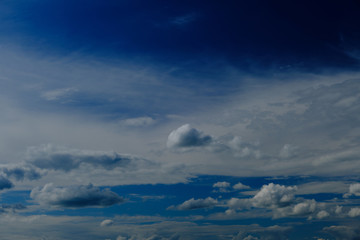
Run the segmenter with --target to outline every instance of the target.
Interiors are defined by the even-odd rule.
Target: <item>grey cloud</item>
[[[13,177],[18,181],[23,181],[24,179],[33,180],[41,179],[42,175],[32,167],[22,166],[14,166],[12,167],[8,166],[10,167],[5,167],[1,168],[1,169],[6,176],[9,177]]]
[[[123,125],[131,127],[144,127],[154,125],[156,122],[156,120],[150,117],[140,117],[136,118],[132,118],[126,119],[121,121],[120,124]]]
[[[356,217],[360,216],[360,208],[358,207],[354,207],[356,208],[351,208],[349,212],[348,211],[348,216],[351,217]]]
[[[0,190],[12,188],[13,187],[13,183],[8,179],[5,177],[1,175],[0,176]]]
[[[46,145],[43,145],[39,147],[35,147],[29,148],[28,152],[28,159],[29,163],[41,169],[45,169],[58,170],[68,171],[79,168],[83,164],[88,164],[97,167],[101,167],[108,170],[112,169],[116,167],[130,167],[133,165],[129,164],[133,161],[146,161],[146,160],[137,158],[129,155],[122,155],[114,152],[83,150],[64,148],[53,146],[50,144]]]
[[[358,240],[360,235],[359,226],[330,226],[328,227],[324,227],[323,229],[324,231],[329,233],[334,236],[336,240],[345,240],[343,239],[350,240]]]
[[[210,208],[215,206],[219,203],[218,202],[217,200],[210,197],[209,197],[205,199],[195,199],[193,198],[188,200],[177,206],[176,207],[172,206],[168,208],[169,210],[173,209],[182,210],[190,210],[204,208]]]
[[[203,133],[196,129],[191,127],[188,123],[184,125],[171,132],[168,137],[167,143],[167,147],[170,148],[199,147],[209,145],[212,141],[212,137],[208,135],[204,135]]]
[[[59,187],[55,187],[53,184],[49,183],[42,188],[38,187],[33,189],[30,195],[33,199],[41,204],[59,207],[77,208],[86,207],[104,207],[109,206],[120,203],[124,201],[124,199],[113,192],[107,189],[102,190],[92,185],[82,186]]]

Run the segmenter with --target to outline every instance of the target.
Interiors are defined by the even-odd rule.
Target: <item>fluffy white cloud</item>
[[[225,181],[221,182],[218,182],[214,184],[213,185],[214,188],[226,188],[230,187],[230,183]]]
[[[284,207],[290,205],[294,200],[294,194],[297,188],[295,187],[288,187],[281,185],[270,183],[270,184],[262,186],[261,190],[253,197],[252,201],[254,206],[257,207],[268,207],[273,208]]]
[[[32,190],[30,196],[36,201],[41,204],[59,207],[79,208],[80,207],[104,207],[109,206],[120,203],[124,201],[124,199],[116,194],[107,189],[102,190],[92,185],[82,186],[59,187],[55,187],[52,183],[48,183],[43,188],[37,187]]]
[[[344,197],[348,197],[352,195],[359,196],[360,196],[360,183],[353,183],[355,184],[350,184],[348,193],[344,194]]]
[[[196,129],[191,127],[188,123],[174,130],[169,134],[167,142],[167,146],[168,148],[185,147],[196,147],[205,146],[211,143],[212,141],[212,137],[208,135],[204,135],[203,133]]]
[[[218,202],[216,199],[209,197],[205,199],[196,199],[192,198],[175,207],[173,206],[169,207],[168,209],[186,210],[190,210],[204,208],[210,208],[215,206],[219,203]]]
[[[351,208],[349,212],[348,211],[348,216],[352,217],[356,217],[360,216],[360,208],[358,207],[354,207],[356,208]]]

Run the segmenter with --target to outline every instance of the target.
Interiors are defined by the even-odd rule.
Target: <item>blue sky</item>
[[[360,149],[360,71],[360,5],[355,1],[226,1],[86,1],[28,0],[24,1],[1,1],[0,6],[0,140],[0,223],[1,239],[93,239],[114,240],[159,239],[163,240],[204,239],[258,240],[285,239],[352,240],[360,238]]]

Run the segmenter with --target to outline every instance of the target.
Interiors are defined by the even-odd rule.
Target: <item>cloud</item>
[[[232,140],[230,142],[229,140],[228,146],[232,151],[235,157],[247,158],[252,157],[258,159],[261,157],[261,153],[259,149],[259,143],[250,143],[244,142],[240,136],[234,136]]]
[[[105,227],[113,225],[114,221],[109,219],[105,219],[107,220],[102,221],[100,224],[101,227]]]
[[[101,167],[108,170],[118,167],[126,168],[131,166],[131,161],[145,161],[147,160],[137,158],[129,155],[122,155],[115,152],[98,151],[88,150],[80,150],[54,146],[50,144],[42,145],[38,147],[33,147],[29,148],[27,152],[28,158],[28,162],[33,165],[41,169],[59,170],[68,171],[79,168],[83,164],[87,164],[91,165],[95,167]]]
[[[322,219],[327,217],[331,215],[327,212],[328,211],[322,210],[318,212],[316,216],[318,219]]]
[[[18,181],[23,181],[24,179],[31,180],[36,180],[41,178],[42,177],[41,173],[40,173],[33,168],[35,167],[29,166],[24,166],[18,165],[20,166],[13,166],[5,167],[1,168],[2,172],[8,177],[13,177]]]
[[[171,132],[168,137],[167,143],[167,147],[170,148],[182,148],[195,147],[199,147],[209,145],[212,141],[212,137],[208,135],[204,135],[203,133],[196,129],[191,127],[188,123],[184,125]]]
[[[219,203],[218,202],[217,200],[210,197],[209,197],[205,199],[196,199],[192,198],[175,207],[173,206],[172,206],[168,208],[169,210],[173,209],[182,210],[191,210],[205,208],[210,208],[215,206]]]
[[[360,183],[353,183],[355,184],[350,184],[348,193],[344,194],[345,199],[346,198],[353,195],[358,196],[360,196]]]
[[[358,207],[354,208],[351,208],[349,212],[348,211],[348,216],[352,217],[356,217],[360,216],[360,208]]]
[[[42,188],[38,187],[33,189],[30,195],[34,200],[43,205],[46,205],[58,207],[72,208],[91,207],[105,207],[120,203],[124,201],[124,199],[116,194],[107,189],[102,190],[92,185],[82,186],[56,187],[51,183],[49,183]]]
[[[45,99],[49,101],[54,101],[65,100],[72,94],[78,91],[76,90],[78,89],[70,88],[60,88],[62,89],[57,89],[49,91],[44,92],[41,96]]]
[[[268,207],[273,208],[284,207],[290,205],[294,200],[294,194],[297,189],[296,187],[288,187],[281,185],[271,183],[267,185],[263,185],[260,191],[254,196],[252,200],[255,207]]]
[[[233,186],[233,189],[238,190],[250,189],[250,187],[241,183],[241,182],[238,183]]]
[[[121,121],[120,124],[131,127],[145,127],[153,125],[156,123],[156,120],[150,117],[139,117],[137,118],[132,118],[126,119]]]
[[[230,183],[223,181],[225,182],[218,182],[214,184],[213,183],[213,188],[217,188],[216,192],[217,191],[222,192],[226,192],[230,191],[227,189],[230,187]]]
[[[328,227],[324,227],[323,229],[324,231],[329,233],[335,237],[336,239],[337,240],[342,240],[346,239],[347,240],[356,240],[360,233],[358,226],[332,226]]]
[[[0,190],[12,188],[13,187],[13,183],[8,179],[5,177],[1,175],[0,176]]]

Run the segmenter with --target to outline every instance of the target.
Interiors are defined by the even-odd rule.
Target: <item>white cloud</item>
[[[100,224],[101,227],[105,227],[113,225],[114,221],[109,219],[105,219],[107,220],[103,220]]]
[[[349,212],[348,211],[348,216],[352,217],[356,217],[360,216],[360,208],[358,207],[354,208],[351,208]]]
[[[250,189],[250,187],[241,183],[241,182],[238,183],[233,186],[233,189],[238,190]]]
[[[360,196],[360,183],[353,183],[355,184],[350,184],[348,193],[344,194],[344,197],[348,197],[352,195],[359,196]]]
[[[230,187],[230,183],[225,181],[221,182],[218,182],[214,184],[213,185],[214,188],[226,188]]]
[[[72,208],[91,207],[105,207],[120,203],[124,201],[124,199],[116,194],[107,189],[102,190],[92,185],[82,186],[56,187],[51,183],[49,183],[42,188],[38,187],[33,189],[30,195],[34,200],[43,205],[46,205],[58,207]]]
[[[196,199],[192,198],[175,207],[174,206],[167,208],[170,209],[185,210],[189,210],[205,208],[210,208],[215,206],[219,203],[218,202],[217,200],[210,197],[209,197],[205,199]]]
[[[204,135],[203,133],[196,129],[191,127],[188,123],[184,125],[171,132],[168,137],[167,143],[167,147],[170,148],[194,147],[206,146],[212,142],[212,137],[208,135]]]
[[[291,204],[294,200],[294,194],[297,189],[296,187],[288,187],[281,185],[271,183],[267,185],[263,185],[260,191],[254,196],[252,200],[255,207],[269,207],[274,208],[287,206]]]
[[[328,211],[322,210],[321,211],[317,213],[316,217],[319,219],[322,219],[327,217],[331,215],[327,212]]]

